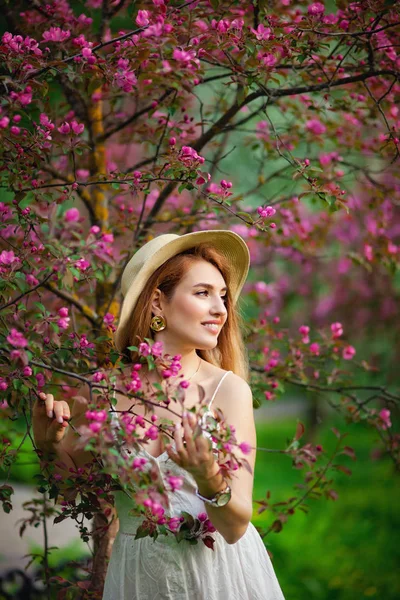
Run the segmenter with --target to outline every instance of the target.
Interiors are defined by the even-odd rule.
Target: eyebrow
[[[194,288],[197,287],[205,287],[205,288],[213,290],[214,288],[214,286],[210,284],[206,283],[198,283],[193,286]],[[222,289],[221,287],[221,291],[226,291],[227,289],[227,287],[223,287]]]

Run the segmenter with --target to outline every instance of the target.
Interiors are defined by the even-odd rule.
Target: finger
[[[50,418],[53,418],[54,414],[53,410],[54,408],[54,396],[51,394],[46,394],[46,398],[45,403],[47,416]]]
[[[63,424],[65,419],[63,418],[68,419],[69,415],[69,408],[67,413],[66,405],[67,406],[65,402],[63,401],[56,401],[54,404],[54,416],[56,420],[59,424]]]
[[[175,425],[175,431],[174,438],[175,442],[176,452],[181,458],[187,458],[187,454],[185,449],[183,445],[182,431],[182,427],[180,422]]]
[[[191,421],[193,421],[189,415],[184,413],[182,420],[184,437],[186,444],[186,449],[189,455],[193,455],[196,451],[196,446],[193,437],[193,430],[191,425]]]

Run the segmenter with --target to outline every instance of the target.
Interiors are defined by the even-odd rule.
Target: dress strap
[[[211,408],[211,405],[224,379],[228,374],[232,372],[233,371],[227,371],[222,377],[219,382],[216,388],[210,401],[208,406],[208,410],[212,409]]]

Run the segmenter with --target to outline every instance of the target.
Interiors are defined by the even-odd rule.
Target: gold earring
[[[164,330],[166,327],[166,323],[163,317],[161,316],[154,316],[151,320],[150,325],[151,330],[157,332]]]

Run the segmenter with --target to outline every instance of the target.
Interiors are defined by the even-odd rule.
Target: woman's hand
[[[70,412],[69,405],[64,401],[55,401],[53,395],[40,392],[33,407],[32,420],[33,435],[38,448],[43,449],[50,449],[61,442],[63,440],[70,416]]]
[[[196,480],[200,480],[207,479],[215,474],[217,464],[212,449],[212,445],[209,439],[204,436],[197,422],[197,419],[193,413],[184,413],[182,419],[183,429],[179,422],[175,427],[175,432],[174,436],[176,451],[173,450],[171,444],[166,445],[166,449],[169,456],[174,462],[192,474]]]

